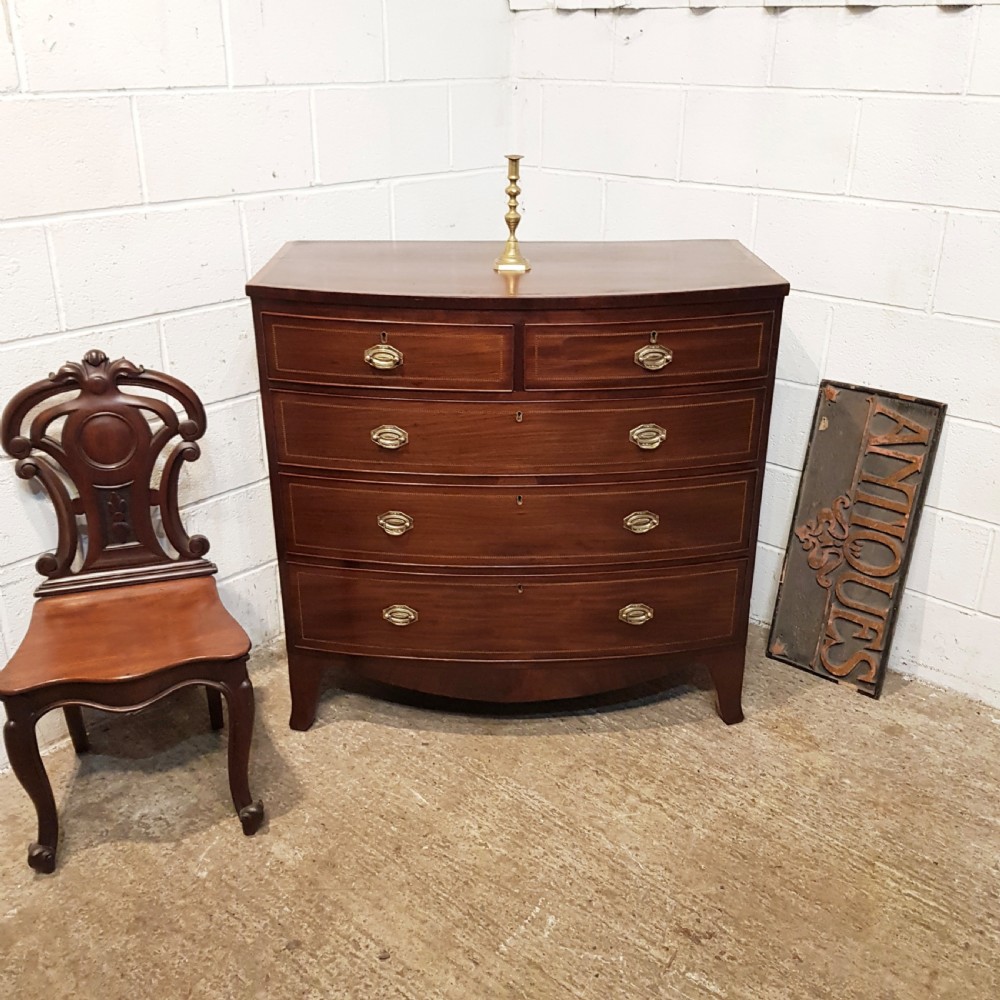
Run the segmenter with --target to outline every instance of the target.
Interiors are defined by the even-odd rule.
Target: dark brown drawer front
[[[771,311],[679,320],[650,320],[586,324],[582,323],[527,325],[525,333],[525,388],[632,388],[720,382],[764,377],[767,370],[773,323]]]
[[[575,578],[442,576],[289,566],[290,583],[299,618],[289,624],[295,643],[342,653],[450,659],[537,659],[625,657],[690,648],[730,640],[738,634],[737,620],[746,574],[745,560],[654,574],[620,573]],[[640,622],[649,612],[653,615],[642,624],[629,624],[620,613]]]
[[[331,398],[274,392],[278,455],[280,462],[319,468],[379,471],[387,470],[479,475],[635,472],[709,467],[753,460],[759,456],[764,389],[732,393],[637,400],[552,403],[460,402]],[[632,438],[656,447],[642,448]]]
[[[623,487],[534,486],[525,488],[404,486],[393,483],[334,482],[282,477],[280,486],[290,552],[343,559],[450,565],[581,564],[597,560],[610,563],[725,554],[748,547],[756,474],[744,474]]]
[[[267,369],[270,379],[329,385],[385,386],[395,388],[487,390],[511,390],[513,383],[513,329],[509,326],[398,323],[322,318],[264,313],[263,322]]]

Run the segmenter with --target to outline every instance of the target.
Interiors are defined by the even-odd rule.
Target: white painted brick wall
[[[681,92],[648,87],[552,84],[543,87],[543,164],[548,167],[658,178],[675,178],[683,101]],[[635,128],[636,120],[645,123],[641,131]]]
[[[981,8],[978,35],[970,81],[969,92],[975,94],[996,95],[1000,94],[1000,7]]]
[[[119,318],[149,315],[238,298],[245,280],[238,208],[233,200],[187,207],[160,208],[107,215],[91,214],[52,224],[49,229],[54,255],[54,269],[65,321],[70,329],[112,322]]]
[[[582,80],[607,80],[612,72],[613,47],[615,24],[611,19],[587,14],[561,14],[554,16],[547,12],[526,12],[516,17],[512,58],[514,78],[525,76],[543,79]]]
[[[978,14],[976,8],[955,9],[945,12],[933,7],[832,7],[790,10],[772,18],[777,27],[771,83],[778,87],[798,87],[840,91],[854,90],[962,93]],[[746,15],[758,15],[759,11],[747,10]]]
[[[160,202],[246,192],[308,187],[314,176],[308,91],[302,90],[271,91],[263,90],[145,96],[136,97],[138,132],[142,146],[146,188],[150,202]]]
[[[569,173],[546,172],[538,174],[522,197],[522,223],[518,230],[519,237],[529,241],[550,240],[601,240],[603,235],[601,197],[602,181],[598,177]]]
[[[13,5],[28,85],[33,92],[104,90],[222,85],[227,81],[222,23],[218,5],[198,0],[103,0],[99,3],[61,2],[55,3],[21,0]]]
[[[384,0],[387,26],[387,55],[390,80],[448,80],[458,78],[507,78],[510,73],[510,57],[513,19],[506,3],[489,0]]]
[[[975,216],[961,213],[951,213],[948,219],[933,305],[936,311],[958,315],[967,315],[1000,322],[1000,296],[997,285],[998,265],[1000,258],[1000,214],[994,213]]]
[[[897,98],[870,98],[862,102],[863,110],[855,154],[852,194],[879,199],[1000,210],[1000,177],[997,166],[997,144],[1000,133],[1000,104],[994,100],[965,100]]]
[[[477,174],[452,175],[422,180],[400,181],[393,188],[394,206],[393,210],[394,238],[401,240],[422,240],[435,233],[435,238],[453,240],[488,240],[495,234],[498,215],[501,219],[507,205],[502,186],[498,189],[496,170]]]
[[[793,198],[759,193],[755,250],[786,276],[794,288],[844,298],[853,298],[917,308],[926,308],[939,258],[946,213],[884,204],[842,199]]]
[[[704,8],[696,15],[683,9],[642,12],[611,19],[581,12],[570,17],[615,22],[614,77],[615,81],[659,84],[710,84],[754,87],[766,85],[777,19],[762,16],[759,10],[725,10]]]
[[[248,273],[255,273],[290,239],[313,240],[388,239],[391,232],[390,185],[381,181],[371,185],[359,185],[247,198],[241,202],[247,238],[249,257]]]
[[[736,236],[789,279],[794,289],[786,304],[752,604],[754,618],[769,621],[819,380],[828,377],[941,399],[950,406],[889,665],[1000,705],[1000,673],[995,654],[1000,625],[1000,249],[1000,7],[772,8],[722,6],[710,10],[524,11],[515,20],[513,136],[531,155],[521,167],[526,203],[544,192],[548,219],[582,219],[579,229],[612,240]],[[528,256],[530,213],[523,228]]]
[[[0,220],[47,215],[76,210],[137,203],[140,199],[140,177],[135,137],[128,98],[97,98],[35,100],[5,99],[0,105]]]
[[[324,0],[221,0],[228,33],[233,83],[237,86],[308,83],[323,84],[384,80],[385,76],[383,15],[382,4],[373,2],[347,3]]]
[[[860,102],[854,99],[803,94],[776,90],[733,91],[726,89],[693,89],[687,92],[684,122],[684,140],[681,158],[681,180],[749,187],[841,193],[846,190],[852,136]]]
[[[465,82],[451,84],[449,96],[451,148],[451,170],[465,170],[488,167],[495,170],[498,160],[497,151],[502,148],[506,151],[507,133],[511,107],[511,89],[507,81]]]
[[[747,245],[752,240],[755,205],[753,196],[747,192],[710,186],[701,187],[669,182],[658,183],[637,181],[608,180],[606,191],[606,239],[625,240],[661,239],[664,231],[676,234],[676,239],[699,238],[739,239]]]
[[[210,538],[223,600],[259,644],[282,632],[251,319],[244,283],[288,239],[469,238],[504,239],[504,163],[513,103],[509,80],[514,21],[505,0],[364,0],[356,5],[322,0],[54,0],[4,0],[0,17],[0,406],[20,388],[94,347],[170,372],[193,386],[207,406],[208,426],[200,460],[183,470],[180,495],[188,527]],[[0,664],[18,646],[30,617],[37,556],[55,543],[55,515],[37,487],[15,478],[12,459],[0,458]],[[63,733],[57,712],[39,728],[43,742]]]
[[[16,90],[19,84],[19,77],[12,39],[5,23],[0,33],[0,92]]]
[[[3,230],[0,239],[0,342],[22,338],[25,330],[52,330],[58,328],[58,315],[44,228],[39,227]]]
[[[319,176],[325,184],[448,171],[450,159],[449,147],[448,86],[442,83],[401,86],[382,86],[320,90],[315,94]]]

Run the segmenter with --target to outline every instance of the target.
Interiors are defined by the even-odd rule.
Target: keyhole
[[[384,329],[380,334],[380,343],[385,344],[387,343],[387,333]]]
[[[523,503],[523,496],[521,495],[517,495],[516,498],[516,504],[520,507]]]
[[[523,594],[523,589],[524,591],[523,585],[519,583],[518,585],[517,583],[517,593],[519,594]]]
[[[515,418],[516,422],[522,422],[523,418],[523,412],[519,410],[515,412]]]
[[[650,344],[656,344],[658,336],[658,331],[650,331]]]

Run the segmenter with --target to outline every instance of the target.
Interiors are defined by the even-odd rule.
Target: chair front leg
[[[4,727],[4,741],[11,766],[15,774],[34,804],[38,821],[38,840],[29,846],[28,863],[31,868],[41,873],[51,873],[55,870],[58,835],[58,815],[50,783],[39,753],[35,725],[37,721],[30,712],[22,709],[14,701],[6,704],[8,719]]]
[[[255,713],[253,689],[246,671],[245,659],[238,666],[238,670],[230,681],[223,684],[222,690],[227,702],[229,714],[228,771],[232,799],[242,825],[244,834],[250,836],[257,832],[264,818],[264,809],[261,800],[254,802],[249,788],[248,769]]]

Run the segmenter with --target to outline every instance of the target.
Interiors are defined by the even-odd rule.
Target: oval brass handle
[[[630,441],[643,450],[650,450],[658,448],[666,438],[666,429],[654,423],[639,424],[631,430],[629,436]]]
[[[651,620],[654,616],[654,612],[652,608],[645,604],[641,603],[631,603],[620,609],[619,614],[619,619],[627,624],[636,626],[642,625]]]
[[[623,519],[623,526],[629,531],[636,534],[642,534],[654,530],[659,524],[659,519],[658,515],[650,511],[636,511],[630,514]]]
[[[634,352],[634,363],[648,371],[655,371],[663,369],[672,362],[673,358],[672,350],[655,343],[645,345]]]
[[[391,345],[385,343],[381,343],[364,350],[364,361],[373,368],[380,370],[391,370],[403,364],[403,355],[401,351]]]
[[[378,526],[389,536],[400,536],[412,529],[414,523],[412,517],[400,511],[390,510],[379,515],[377,519]]]
[[[379,447],[390,450],[397,450],[408,443],[408,433],[400,427],[393,425],[381,425],[371,431],[371,439]]]
[[[382,615],[383,619],[393,625],[402,627],[407,626],[419,620],[419,616],[417,611],[406,605],[398,604],[391,605],[383,609]]]

